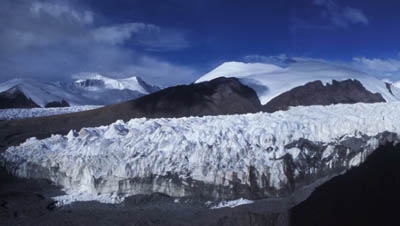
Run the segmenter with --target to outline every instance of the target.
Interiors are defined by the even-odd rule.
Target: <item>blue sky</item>
[[[63,79],[80,72],[97,72],[111,76],[120,77],[138,75],[153,83],[166,86],[181,83],[189,83],[225,61],[268,61],[271,57],[284,54],[288,56],[315,58],[342,64],[395,80],[400,80],[400,19],[397,11],[400,7],[400,1],[330,0],[293,0],[271,1],[217,0],[84,0],[79,1],[43,0],[4,0],[0,12],[0,68],[3,68],[0,81],[16,77],[39,77],[45,79]]]

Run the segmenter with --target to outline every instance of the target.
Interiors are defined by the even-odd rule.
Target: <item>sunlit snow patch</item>
[[[125,196],[118,195],[114,193],[115,194],[94,194],[80,193],[82,194],[64,195],[53,197],[54,200],[57,201],[57,206],[61,206],[68,205],[74,202],[93,201],[97,201],[102,203],[111,204],[115,204],[120,203],[125,200]]]
[[[245,205],[254,203],[254,201],[246,199],[240,198],[240,199],[228,201],[222,201],[220,202],[216,205],[210,207],[210,209],[218,209],[228,207],[233,208],[241,205]]]

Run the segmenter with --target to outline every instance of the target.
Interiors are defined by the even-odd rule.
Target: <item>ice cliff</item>
[[[107,126],[71,131],[66,136],[54,135],[49,138],[41,140],[31,138],[21,145],[10,147],[1,155],[0,162],[11,173],[21,177],[46,178],[62,186],[68,194],[63,199],[76,200],[98,200],[106,202],[119,201],[126,195],[160,192],[176,197],[193,196],[209,199],[234,199],[242,197],[250,199],[285,196],[319,178],[340,173],[363,162],[368,155],[380,145],[387,142],[397,142],[400,129],[400,102],[389,103],[296,107],[284,112],[198,117],[150,119],[133,119],[127,122],[119,121]]]

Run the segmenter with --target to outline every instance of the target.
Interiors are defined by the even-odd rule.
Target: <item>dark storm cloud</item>
[[[109,24],[100,26],[96,26],[96,18],[102,17],[84,6],[72,2],[58,1],[3,0],[0,10],[0,56],[1,80],[17,77],[38,77],[48,79],[58,79],[66,78],[75,73],[86,71],[98,72],[110,75],[124,76],[139,75],[152,82],[164,85],[191,81],[195,73],[192,69],[159,60],[149,55],[149,51],[173,51],[186,48],[190,45],[182,33],[157,26],[158,25],[135,22],[129,22],[121,24]]]

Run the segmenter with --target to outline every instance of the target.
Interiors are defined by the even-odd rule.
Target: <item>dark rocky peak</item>
[[[235,78],[218,78],[208,82],[177,86],[168,88],[132,101],[133,107],[142,115],[149,117],[171,117],[194,116],[232,114],[255,112],[259,111],[261,105],[255,92],[250,88],[242,84]]]
[[[292,89],[274,98],[265,105],[263,106],[263,110],[267,112],[272,112],[280,110],[286,110],[291,106],[329,105],[332,104],[344,103],[349,104],[362,102],[365,103],[370,103],[385,102],[381,94],[368,91],[358,80],[347,79],[349,80],[339,81],[333,80],[331,84],[324,85],[321,81],[314,81]]]
[[[0,93],[0,109],[13,108],[30,108],[41,107],[38,105],[24,94],[23,89],[19,86],[17,85],[5,91]]]

